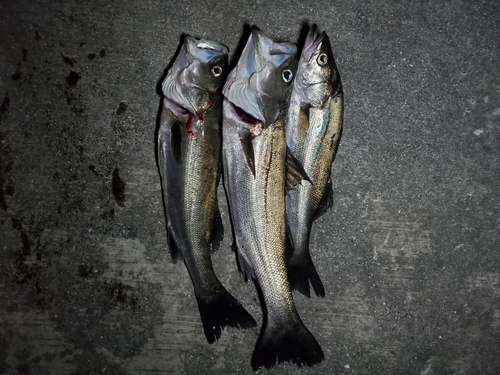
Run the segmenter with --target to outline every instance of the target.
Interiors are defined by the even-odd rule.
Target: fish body
[[[292,361],[298,364],[312,365],[323,360],[323,353],[319,344],[302,322],[295,308],[287,277],[285,262],[285,240],[286,232],[285,205],[286,145],[284,124],[287,101],[296,64],[295,59],[296,48],[294,44],[274,42],[254,27],[237,65],[231,72],[224,88],[223,119],[223,152],[224,184],[229,204],[237,254],[240,268],[247,278],[254,278],[260,287],[265,305],[264,324],[252,357],[252,365],[255,370],[263,366],[272,367],[276,361]]]
[[[313,221],[332,206],[333,192],[330,177],[331,166],[335,156],[342,130],[343,114],[343,93],[339,74],[335,64],[328,37],[324,31],[321,35],[313,25],[306,39],[299,61],[286,120],[286,140],[290,151],[302,166],[311,182],[303,182],[287,193],[286,200],[287,219],[293,242],[293,255],[286,261],[291,287],[309,297],[310,293],[309,284],[310,282],[316,294],[323,297],[326,293],[312,261],[309,250],[310,233]]]
[[[166,218],[169,247],[174,261],[183,260],[192,280],[206,338],[211,344],[220,337],[222,329],[226,326],[245,328],[255,326],[256,322],[232,295],[223,286],[215,275],[211,261],[211,252],[217,248],[223,236],[223,228],[217,198],[220,168],[222,100],[221,90],[226,78],[228,48],[222,45],[211,41],[186,36],[177,56],[162,85],[164,95],[158,133],[158,163],[161,179]]]

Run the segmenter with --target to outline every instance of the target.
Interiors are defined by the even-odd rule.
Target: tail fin
[[[213,343],[219,339],[223,329],[227,326],[243,329],[254,327],[257,325],[254,319],[245,309],[228,291],[223,288],[214,296],[212,295],[207,298],[202,296],[196,296],[205,335],[209,343]]]
[[[262,331],[253,353],[252,360],[252,366],[255,371],[262,367],[270,368],[274,366],[277,359],[278,363],[290,361],[298,365],[304,365],[311,366],[324,360],[324,355],[320,345],[303,323],[299,319],[299,322],[276,326],[267,325]]]
[[[294,253],[292,257],[287,262],[287,270],[290,286],[292,290],[296,290],[309,298],[310,296],[310,288],[309,284],[310,282],[315,292],[318,297],[325,297],[325,291],[324,287],[312,261],[309,251],[308,251],[303,254]]]

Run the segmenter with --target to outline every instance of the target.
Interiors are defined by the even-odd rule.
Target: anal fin
[[[180,248],[177,244],[171,231],[170,227],[167,227],[167,241],[172,259],[173,263],[177,263],[177,261],[183,261],[184,259],[182,252]]]
[[[239,271],[244,275],[245,281],[247,281],[251,279],[257,280],[254,269],[250,263],[245,257],[239,250],[235,242],[233,242],[232,247],[232,248],[235,253],[237,258]]]
[[[313,221],[317,220],[320,217],[330,209],[333,205],[333,188],[331,179],[329,178],[323,195],[321,200],[315,212],[313,217]]]
[[[211,235],[209,240],[210,250],[211,253],[215,252],[219,247],[223,239],[224,233],[224,229],[222,220],[220,210],[217,203],[215,214],[212,225]]]

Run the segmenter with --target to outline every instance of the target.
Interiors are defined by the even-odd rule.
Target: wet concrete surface
[[[0,6],[0,323],[0,374],[251,374],[250,357],[259,331],[226,329],[218,342],[210,346],[205,340],[189,277],[183,264],[172,264],[168,253],[159,179],[155,162],[154,139],[159,99],[157,86],[184,33],[223,42],[235,51],[246,23],[255,24],[274,39],[297,41],[303,21],[315,22],[329,34],[344,87],[346,104],[343,138],[333,167],[334,207],[313,226],[311,252],[327,292],[323,299],[294,295],[298,311],[325,351],[325,361],[311,368],[282,364],[262,374],[500,374],[500,79],[499,68],[500,2],[421,2],[261,1],[240,5],[232,1],[157,1],[127,2],[94,0],[83,2],[1,1]],[[254,286],[242,281],[232,252],[227,210],[222,189],[220,195],[226,232],[222,247],[213,257],[217,276],[261,324],[262,314]]]

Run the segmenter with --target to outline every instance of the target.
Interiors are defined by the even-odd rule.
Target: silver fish
[[[253,27],[250,37],[235,68],[231,72],[224,88],[223,119],[223,150],[224,184],[228,198],[239,265],[246,277],[256,279],[261,290],[265,304],[264,324],[252,357],[252,367],[256,370],[261,367],[271,367],[277,362],[289,361],[310,365],[321,361],[324,357],[320,345],[304,325],[296,310],[288,282],[285,264],[285,173],[286,147],[284,129],[285,112],[296,67],[296,46],[289,43],[275,43],[257,28]]]
[[[309,250],[309,244],[312,222],[332,206],[333,192],[330,177],[331,166],[335,156],[342,130],[343,114],[343,92],[339,73],[336,67],[327,34],[318,32],[317,27],[313,25],[306,39],[299,61],[286,120],[286,140],[290,151],[304,169],[311,182],[304,182],[289,191],[286,197],[287,218],[293,241],[293,255],[286,261],[291,287],[310,297],[309,281],[318,296],[325,296],[324,287],[313,264]]]
[[[217,248],[224,235],[217,197],[220,167],[222,99],[221,89],[227,75],[227,47],[211,41],[186,36],[178,54],[162,85],[164,96],[158,135],[158,166],[161,177],[169,246],[174,262],[183,259],[192,280],[206,338],[211,343],[219,339],[222,329],[226,326],[245,328],[256,326],[256,322],[232,295],[223,286],[215,275],[211,261],[211,252]]]

